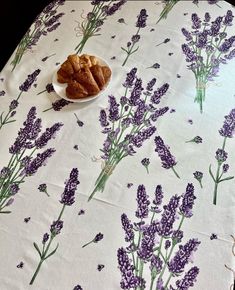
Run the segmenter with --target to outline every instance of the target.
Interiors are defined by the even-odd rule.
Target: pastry
[[[66,88],[66,96],[71,99],[75,99],[87,97],[88,95],[88,91],[79,83],[75,81],[71,81]]]
[[[90,70],[92,74],[100,89],[102,89],[104,87],[105,83],[104,75],[103,74],[102,67],[99,65],[95,65],[91,67]]]
[[[73,68],[74,72],[75,72],[79,71],[81,67],[80,62],[80,57],[76,54],[72,55],[69,55],[67,59],[71,64]]]
[[[110,68],[106,66],[102,66],[102,70],[105,81],[107,84],[107,82],[110,78],[111,76],[111,72]]]
[[[99,87],[96,82],[89,68],[88,67],[84,67],[78,72],[74,74],[74,79],[78,82],[85,87],[88,92],[89,95],[96,95],[100,91]]]
[[[70,75],[61,68],[60,68],[57,73],[57,81],[60,83],[67,83],[71,81],[72,80],[72,76]]]

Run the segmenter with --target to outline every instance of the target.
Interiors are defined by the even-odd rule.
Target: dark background
[[[12,54],[14,50],[27,30],[34,20],[37,15],[42,11],[45,6],[51,2],[51,0],[15,0],[1,0],[0,7],[0,72]],[[226,2],[233,3],[234,1],[230,0]],[[193,1],[191,0],[183,0],[186,1]]]

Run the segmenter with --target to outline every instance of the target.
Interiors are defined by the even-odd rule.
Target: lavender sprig
[[[71,103],[71,102],[64,99],[60,99],[52,103],[52,106],[47,109],[43,110],[43,112],[46,112],[53,109],[55,111],[59,111],[63,108]]]
[[[145,167],[148,174],[149,174],[149,170],[148,167],[150,163],[150,162],[149,158],[145,158],[141,160],[141,164]]]
[[[224,173],[225,175],[227,173],[229,169],[229,164],[225,163],[228,157],[228,153],[225,150],[226,143],[227,139],[233,138],[235,133],[235,109],[232,109],[229,114],[225,116],[225,118],[224,123],[222,127],[219,131],[219,133],[223,138],[223,142],[222,147],[217,149],[215,156],[215,158],[217,161],[217,168],[216,173],[212,173],[212,167],[210,164],[209,168],[209,172],[211,177],[212,177],[214,184],[213,200],[213,204],[216,205],[217,203],[218,187],[219,183],[226,181],[231,180],[235,177],[234,176],[224,177]]]
[[[112,1],[95,1],[95,0],[90,3],[94,6],[93,7],[92,11],[87,14],[86,19],[84,19],[80,24],[78,21],[78,25],[75,29],[76,32],[77,30],[77,36],[81,36],[83,38],[80,42],[75,48],[76,54],[81,53],[86,43],[91,37],[100,35],[99,30],[100,32],[101,28],[104,24],[106,19],[114,14],[119,10],[120,10],[127,0],[121,0],[117,2],[113,3]]]
[[[175,160],[175,157],[171,154],[169,150],[169,146],[165,146],[164,142],[160,136],[156,136],[154,140],[155,142],[156,147],[155,152],[157,152],[162,162],[162,167],[166,169],[172,169],[177,178],[180,178],[174,167],[177,163]]]
[[[98,233],[92,240],[82,246],[83,249],[85,247],[92,243],[97,243],[103,239],[104,235],[102,233]]]
[[[194,138],[190,140],[185,142],[185,143],[189,143],[192,142],[197,144],[202,143],[203,140],[202,139],[200,136],[198,136],[194,137]]]
[[[101,109],[99,119],[105,139],[101,150],[102,154],[101,158],[104,160],[102,170],[96,181],[94,189],[89,198],[90,201],[97,191],[103,191],[106,183],[109,177],[112,173],[119,162],[124,158],[136,154],[138,149],[149,139],[151,138],[156,131],[155,122],[166,113],[169,109],[168,107],[158,108],[158,106],[164,96],[167,92],[170,85],[166,83],[156,90],[154,87],[157,80],[154,78],[148,82],[145,89],[143,88],[143,84],[141,79],[136,76],[137,70],[138,69],[134,68],[127,74],[126,80],[122,83],[125,89],[123,94],[119,101],[112,95],[109,96],[109,105],[107,109]],[[149,160],[144,160],[144,163],[146,167]]]
[[[202,182],[203,174],[203,173],[199,171],[195,171],[193,174],[195,179],[199,182],[201,188],[203,188]]]
[[[182,51],[185,56],[186,62],[188,63],[187,68],[192,71],[195,76],[196,84],[196,91],[195,102],[199,103],[201,114],[203,111],[203,103],[205,99],[207,83],[214,80],[214,78],[218,76],[219,69],[221,64],[225,64],[235,56],[235,50],[233,47],[235,40],[235,36],[228,37],[227,32],[228,27],[232,25],[233,17],[232,11],[228,10],[224,16],[220,16],[211,22],[211,16],[207,11],[202,21],[195,12],[191,15],[192,25],[192,30],[191,32],[184,28],[182,28],[182,33],[185,37],[186,41],[182,46]]]
[[[54,0],[43,9],[42,13],[37,16],[34,22],[30,28],[28,30],[20,42],[17,48],[14,58],[11,63],[13,65],[12,72],[20,62],[24,54],[34,46],[36,45],[39,40],[42,36],[45,36],[59,27],[61,23],[59,22],[60,18],[65,14],[63,13],[57,13],[57,9],[62,5],[64,4],[65,0]]]
[[[11,156],[7,166],[3,167],[0,171],[0,213],[10,213],[11,211],[4,209],[11,205],[15,199],[11,198],[16,195],[20,189],[20,184],[23,183],[26,177],[33,175],[38,171],[40,167],[44,166],[49,158],[54,154],[55,150],[54,148],[47,149],[42,152],[39,152],[55,135],[61,128],[62,124],[58,123],[54,125],[39,136],[41,129],[41,119],[36,117],[36,108],[32,107],[28,112],[27,117],[14,142],[9,149]],[[40,188],[41,190],[45,190],[45,186]],[[37,150],[38,154],[34,154]]]
[[[140,38],[140,34],[139,33],[141,28],[143,28],[146,26],[146,22],[148,15],[146,11],[146,9],[142,9],[137,17],[136,28],[137,26],[137,33],[132,36],[131,41],[128,42],[126,48],[122,47],[121,48],[127,55],[122,65],[123,66],[125,65],[130,56],[136,52],[139,48],[139,45],[138,47],[134,49],[135,45],[139,42]]]
[[[16,109],[19,105],[19,100],[23,92],[27,92],[31,87],[32,85],[36,80],[41,70],[39,69],[38,69],[33,72],[33,73],[28,75],[25,81],[19,87],[20,92],[15,100],[12,100],[9,106],[8,112],[6,114],[4,118],[4,112],[1,113],[0,118],[0,131],[4,125],[17,121],[13,119],[11,119],[15,116],[16,112]]]
[[[41,94],[45,92],[50,93],[55,91],[53,86],[52,83],[48,83],[45,88],[46,89],[42,91],[37,94],[37,95]]]
[[[173,287],[167,285],[175,283],[178,289],[186,290],[195,284],[199,269],[195,266],[187,271],[187,266],[192,260],[192,255],[197,249],[200,243],[197,239],[191,238],[183,246],[181,243],[183,236],[182,226],[185,218],[191,218],[194,204],[194,189],[192,184],[188,184],[185,193],[181,196],[173,195],[167,205],[161,206],[163,195],[161,184],[156,187],[156,195],[153,204],[158,205],[158,211],[154,211],[151,218],[149,215],[148,208],[149,203],[147,194],[144,185],[139,185],[137,192],[137,207],[136,216],[139,220],[132,224],[124,212],[121,217],[121,221],[125,236],[125,241],[129,244],[125,247],[119,248],[117,252],[118,263],[121,276],[120,285],[122,289],[146,289],[146,280],[144,275],[151,277],[150,290],[157,289],[157,290],[174,289]],[[154,218],[159,212],[163,212],[160,218]],[[182,275],[185,270],[184,278],[178,279],[179,275]],[[178,244],[178,250],[174,250]],[[175,278],[175,282],[171,280]],[[180,214],[180,219],[177,218]]]
[[[51,224],[50,229],[50,234],[46,233],[43,235],[42,242],[42,246],[40,250],[39,246],[35,242],[33,243],[34,247],[39,255],[40,259],[39,263],[33,276],[29,284],[32,285],[34,282],[39,272],[44,261],[50,257],[55,254],[59,246],[59,244],[53,249],[55,250],[50,251],[50,248],[54,239],[59,235],[63,227],[64,222],[61,219],[63,215],[66,206],[71,206],[74,202],[75,197],[75,193],[77,189],[77,185],[79,184],[78,177],[79,172],[77,168],[73,168],[70,173],[69,179],[65,182],[65,188],[63,193],[62,194],[62,198],[60,202],[61,203],[63,204],[62,208],[57,219]]]

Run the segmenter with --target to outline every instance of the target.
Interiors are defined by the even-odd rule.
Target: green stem
[[[31,285],[34,283],[34,279],[35,280],[37,276],[44,261],[44,260],[41,259],[39,263],[33,276],[29,284]]]
[[[176,176],[176,177],[180,179],[180,177],[176,171],[173,165],[171,168],[174,173]]]

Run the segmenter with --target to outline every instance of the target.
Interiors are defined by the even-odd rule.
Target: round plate
[[[79,103],[86,102],[93,100],[99,97],[107,88],[110,82],[112,77],[112,72],[110,78],[102,90],[96,95],[95,95],[88,97],[77,99],[69,99],[66,95],[66,91],[67,83],[59,83],[57,80],[57,74],[58,68],[54,73],[53,75],[52,82],[55,92],[62,98],[68,101],[73,102]],[[107,66],[111,69],[110,67],[105,61],[98,57],[95,57],[98,59],[98,63],[103,66]]]

